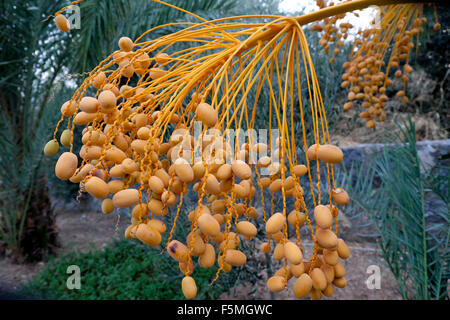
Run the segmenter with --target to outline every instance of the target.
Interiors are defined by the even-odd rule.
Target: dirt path
[[[375,244],[363,244],[355,242],[348,243],[352,252],[349,259],[343,263],[348,271],[346,277],[348,284],[346,288],[337,290],[330,299],[400,299],[395,289],[395,281],[391,273],[383,264]],[[82,213],[64,210],[57,215],[57,224],[62,245],[61,252],[66,252],[71,249],[86,250],[93,248],[104,248],[112,238],[118,238],[119,234],[123,232],[128,220],[122,216],[118,225],[118,229],[116,233],[117,214],[106,216],[100,212],[92,211]],[[27,281],[45,266],[43,262],[33,265],[23,265],[13,264],[8,260],[0,258],[0,287],[10,291],[18,291],[21,284]],[[226,299],[272,299],[266,288],[264,280],[253,285],[240,285],[231,290],[231,296],[225,294],[220,297]],[[365,282],[369,276],[366,269],[371,265],[380,266],[381,276],[381,289],[369,290]],[[273,295],[273,299],[296,299],[291,292],[295,277],[288,282],[288,290]],[[311,243],[304,243],[306,256],[310,255]]]
[[[336,288],[332,296],[322,298],[328,300],[396,300],[401,298],[396,289],[395,279],[390,271],[384,264],[379,254],[378,248],[372,244],[362,244],[355,242],[349,242],[348,245],[351,250],[351,254],[349,258],[343,262],[346,272],[347,286],[342,289]],[[287,290],[271,295],[266,286],[267,276],[265,272],[262,273],[264,280],[260,281],[254,285],[250,284],[238,286],[230,295],[225,294],[220,297],[223,299],[274,299],[287,300],[297,299],[294,295],[292,289],[296,280],[295,276],[288,281]],[[379,267],[380,273],[380,289],[369,289],[366,283],[367,279],[372,275],[366,272],[369,266]],[[312,243],[304,242],[305,256],[310,256],[312,249]]]
[[[61,247],[60,252],[66,252],[72,249],[81,250],[88,250],[92,248],[103,248],[114,238],[118,238],[125,228],[128,219],[122,218],[118,225],[118,231],[116,232],[117,214],[105,215],[98,211],[90,211],[83,213],[72,211],[57,209],[57,215],[56,220]],[[20,290],[21,283],[27,282],[32,276],[36,274],[45,266],[44,262],[33,264],[14,264],[9,260],[4,258],[0,258],[0,289],[14,292]]]

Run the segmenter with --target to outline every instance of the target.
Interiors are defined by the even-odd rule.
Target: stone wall
[[[417,148],[418,154],[424,166],[432,166],[436,165],[441,157],[447,154],[450,154],[450,138],[445,140],[425,140],[417,142]],[[347,146],[341,147],[344,153],[344,160],[346,167],[356,163],[364,163],[369,160],[373,153],[377,153],[382,152],[384,148],[384,144],[362,144],[355,146]]]

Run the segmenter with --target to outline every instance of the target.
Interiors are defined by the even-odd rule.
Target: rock
[[[440,158],[445,155],[450,154],[450,138],[445,140],[437,140],[433,141],[429,140],[424,140],[417,143],[417,151],[422,164],[425,168],[437,165]]]
[[[417,152],[424,169],[436,165],[442,156],[450,153],[450,139],[446,139],[444,140],[425,140],[417,142]],[[362,144],[355,146],[345,146],[341,147],[344,154],[344,164],[348,169],[352,165],[361,164],[366,162],[371,158],[374,153],[379,153],[383,151],[385,145],[377,143],[379,144]]]
[[[340,212],[338,216],[337,215],[338,221],[338,232],[344,234],[348,234],[352,228],[352,224],[351,222],[343,212]]]

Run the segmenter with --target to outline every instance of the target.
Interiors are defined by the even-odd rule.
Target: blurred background
[[[59,118],[61,105],[70,97],[89,71],[116,49],[118,39],[124,35],[134,39],[152,27],[170,22],[195,21],[192,17],[151,1],[133,0],[86,0],[80,4],[81,28],[64,34],[58,31],[52,19],[44,19],[69,3],[57,0],[11,1],[0,1],[0,297],[4,299],[24,298],[43,299],[182,299],[180,284],[182,275],[163,248],[152,249],[136,240],[124,240],[123,234],[131,213],[126,210],[108,215],[101,214],[99,201],[78,192],[78,185],[58,180],[52,171],[57,157],[45,157],[42,150]],[[340,214],[338,230],[353,252],[345,263],[348,287],[336,291],[330,299],[448,299],[449,263],[449,241],[450,89],[450,12],[448,6],[440,5],[437,9],[441,30],[426,29],[410,61],[414,69],[409,79],[406,105],[394,99],[387,104],[387,119],[374,130],[368,129],[356,110],[342,111],[348,92],[340,87],[343,63],[347,60],[352,45],[349,40],[332,65],[319,44],[318,33],[305,29],[325,104],[331,137],[344,151],[344,163],[336,167],[336,182],[349,193],[352,201]],[[294,299],[291,290],[271,295],[266,288],[266,280],[282,265],[258,250],[262,239],[242,245],[249,262],[243,267],[221,275],[218,281],[211,285],[216,269],[195,271],[199,293],[196,299]],[[315,9],[315,2],[284,0],[173,0],[169,2],[208,19],[238,15],[263,14],[297,16]],[[66,285],[69,265],[78,265],[81,271],[81,288],[70,290]],[[354,25],[363,27],[374,12],[367,9],[359,19],[351,18]],[[366,282],[375,271],[380,273],[380,288],[374,288]],[[185,217],[177,227],[177,236],[186,236],[189,222]],[[267,122],[264,99],[260,97],[262,111],[257,120],[261,123]],[[193,208],[195,199],[187,199],[182,218]],[[175,31],[173,27],[160,29],[151,36],[156,37]],[[305,251],[311,250],[313,243],[304,240]],[[424,14],[434,19],[431,11]],[[309,239],[305,229],[301,235]]]

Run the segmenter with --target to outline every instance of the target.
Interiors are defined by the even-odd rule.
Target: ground
[[[349,259],[345,263],[348,284],[346,288],[336,290],[331,299],[400,299],[395,289],[395,281],[388,268],[383,265],[377,246],[373,243],[367,243],[349,242],[352,253]],[[86,250],[92,247],[102,248],[108,244],[112,238],[117,238],[127,224],[123,217],[118,223],[116,215],[105,215],[97,211],[80,212],[64,210],[59,210],[56,219],[62,246],[61,251],[64,252],[72,249]],[[0,288],[16,291],[20,289],[20,285],[36,274],[46,265],[42,262],[34,265],[13,264],[8,260],[0,258]],[[241,285],[232,289],[230,293],[221,295],[223,299],[272,299],[265,286],[265,281],[261,280],[255,286],[247,285]],[[370,275],[366,269],[371,265],[376,265],[380,267],[381,273],[381,288],[369,290],[365,282]],[[292,288],[295,277],[288,284],[289,290],[273,295],[273,299],[293,299]],[[305,242],[304,247],[308,256],[312,244]]]
[[[354,242],[347,243],[351,250],[351,256],[343,263],[346,269],[346,274],[347,286],[342,289],[336,288],[332,296],[324,299],[335,300],[395,300],[402,299],[396,290],[395,280],[389,269],[385,266],[383,261],[380,257],[378,248],[373,244],[365,244]],[[278,293],[270,293],[265,285],[265,280],[260,282],[255,286],[250,284],[238,286],[229,293],[221,296],[222,299],[278,299],[282,300],[295,299],[292,289],[296,279],[293,277],[287,284],[288,289]],[[379,289],[376,288],[370,289],[366,283],[367,280],[373,273],[367,273],[369,266],[376,266],[380,268],[380,285]],[[307,257],[311,254],[312,243],[303,243]],[[263,278],[267,279],[267,275]]]
[[[56,209],[57,215],[56,222],[61,243],[60,252],[66,252],[71,249],[87,250],[92,247],[97,248],[104,248],[112,238],[119,238],[119,234],[126,224],[125,221],[119,222],[119,229],[116,233],[117,215],[112,215],[108,216],[96,211],[79,212],[60,209]],[[18,290],[21,283],[25,282],[38,272],[45,266],[44,262],[33,264],[13,264],[8,259],[0,258],[0,288],[4,288],[8,290]]]
[[[437,113],[433,112],[419,114],[414,114],[403,112],[392,112],[388,113],[387,119],[382,123],[378,121],[376,129],[369,129],[365,127],[365,120],[357,118],[357,110],[352,109],[343,113],[342,118],[335,126],[331,134],[332,142],[342,146],[349,146],[367,143],[384,143],[386,140],[386,133],[393,135],[400,135],[400,130],[399,125],[404,124],[410,116],[415,126],[416,132],[416,141],[448,139],[448,132],[444,129],[442,121]]]

